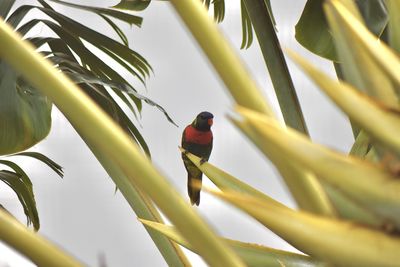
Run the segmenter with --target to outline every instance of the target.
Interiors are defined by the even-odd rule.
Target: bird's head
[[[214,117],[212,113],[204,111],[204,112],[199,113],[194,121],[193,120],[192,126],[198,130],[203,131],[209,131],[213,123],[213,119]]]

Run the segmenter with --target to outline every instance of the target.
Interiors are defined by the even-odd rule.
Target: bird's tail
[[[191,177],[189,174],[188,179],[188,193],[192,205],[196,204],[198,206],[200,202],[200,193],[202,185],[202,177]]]

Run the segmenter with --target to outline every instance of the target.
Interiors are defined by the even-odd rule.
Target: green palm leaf
[[[10,154],[24,150],[34,145],[48,135],[51,125],[51,103],[46,96],[44,96],[34,88],[27,83],[4,61],[0,61],[0,155]]]
[[[336,53],[332,35],[329,29],[325,14],[324,13],[322,7],[324,0],[308,0],[301,16],[296,26],[296,40],[307,49],[316,54],[331,60],[338,61],[338,58]],[[360,9],[361,14],[369,27],[377,36],[380,36],[386,26],[388,19],[384,0],[365,0],[363,1],[355,1]]]
[[[35,200],[32,190],[32,185],[27,186],[26,181],[27,177],[25,173],[21,170],[23,174],[18,173],[5,170],[0,170],[0,180],[10,187],[16,194],[22,206],[27,219],[27,224],[33,224],[35,230],[38,230],[40,226],[39,218]],[[3,165],[8,163],[2,162]]]

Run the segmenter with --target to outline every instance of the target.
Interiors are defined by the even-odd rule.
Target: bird
[[[198,206],[200,203],[200,196],[202,177],[202,173],[190,160],[186,155],[187,151],[201,158],[200,165],[209,160],[213,145],[213,134],[210,127],[213,125],[213,114],[207,111],[203,111],[197,115],[193,122],[184,128],[181,145],[185,152],[182,153],[183,162],[188,174],[188,183],[187,181],[188,194],[192,205],[196,204]]]

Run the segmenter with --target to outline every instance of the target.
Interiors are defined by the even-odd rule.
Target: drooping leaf
[[[56,173],[61,177],[63,177],[63,170],[62,166],[61,166],[54,161],[52,160],[48,157],[41,153],[37,152],[29,151],[25,151],[27,152],[22,152],[12,155],[13,156],[26,156],[31,157],[35,159],[40,161],[45,164],[49,167]]]
[[[253,27],[246,6],[244,2],[244,0],[241,0],[241,10],[242,30],[242,40],[241,49],[246,49],[250,47],[252,43],[253,39]]]
[[[67,31],[62,27],[48,20],[32,20],[19,28],[19,32],[26,32],[39,22],[42,22],[55,32],[61,39],[65,40],[73,51],[80,57],[81,61],[86,63],[84,64],[90,67],[90,72],[106,79],[111,79],[123,83],[128,83],[119,73],[110,67],[101,60],[88,49],[84,45],[78,38],[71,33]],[[116,91],[117,96],[121,98],[135,114],[136,110],[131,107],[129,102],[126,99],[123,94],[118,91]],[[136,99],[132,99],[138,108],[141,108],[140,100],[135,98]],[[49,39],[48,45],[54,49],[53,45],[54,41],[53,39]],[[133,71],[131,67],[127,70]],[[133,73],[137,76],[136,72]],[[85,70],[86,72],[89,70]]]
[[[151,1],[149,0],[122,0],[116,5],[112,7],[114,8],[123,9],[137,11],[141,11],[147,8],[149,5]]]
[[[0,164],[5,165],[12,169],[17,175],[19,175],[20,180],[24,183],[27,189],[32,195],[33,197],[33,186],[31,181],[29,177],[28,176],[19,165],[11,161],[5,160],[0,160]]]
[[[76,62],[71,61],[68,57],[58,55],[56,52],[53,56],[47,57],[54,63],[69,76],[73,74],[75,75],[80,74],[91,78],[86,83],[80,84],[81,88],[99,105],[130,135],[134,138],[148,156],[150,156],[150,152],[146,143],[141,134],[131,120],[119,106],[106,89],[99,84],[107,85],[107,81],[103,81],[97,77],[98,82],[89,83],[91,79],[95,79],[91,75],[89,71],[85,69]],[[120,86],[122,86],[118,83],[111,83]],[[133,88],[128,87],[131,92]],[[128,99],[123,99],[125,103]],[[120,89],[116,88],[118,93]],[[139,99],[133,96],[131,98]],[[54,45],[50,42],[50,46]],[[132,111],[134,107],[130,107]]]
[[[301,16],[296,26],[296,40],[307,49],[316,54],[323,57],[334,61],[338,61],[332,37],[322,7],[324,0],[308,0]],[[365,21],[370,29],[379,37],[388,22],[384,1],[380,0],[359,0],[361,1],[356,1]]]
[[[51,104],[50,100],[24,81],[6,62],[0,60],[0,155],[15,153],[26,149],[34,145],[47,136],[51,127]]]
[[[0,3],[0,18],[1,16],[4,20],[6,18],[8,14],[15,2],[15,0],[2,0]]]
[[[248,243],[227,239],[222,239],[238,254],[249,267],[280,267],[284,266],[289,267],[309,267],[318,266],[318,267],[329,266],[322,262],[303,255],[275,249],[256,244]],[[192,246],[183,238],[175,228],[175,227],[143,219],[139,219],[143,224],[163,234],[175,242],[196,253]]]
[[[118,83],[101,79],[96,77],[92,77],[88,75],[81,74],[75,75],[71,73],[67,75],[71,80],[78,84],[82,83],[91,84],[96,84],[113,88],[134,96],[150,105],[155,107],[161,111],[165,115],[168,120],[169,121],[176,126],[178,126],[172,119],[163,107],[146,97],[138,93],[130,86],[126,84]]]
[[[64,40],[68,43],[81,59],[83,65],[88,65],[84,63],[86,62],[90,63],[90,71],[86,69],[85,71],[92,73],[95,75],[100,75],[107,79],[111,78],[115,81],[126,83],[128,82],[123,78],[114,70],[107,65],[87,49],[85,47],[83,43],[77,38],[58,25],[48,20],[41,21],[48,26]],[[73,58],[75,58],[61,39],[51,38],[41,38],[37,44],[37,45],[41,45],[47,42],[53,51],[57,53],[65,53]],[[149,154],[148,148],[139,132],[135,128],[135,131],[128,131],[131,133],[135,134],[134,139],[138,140],[145,151]],[[19,28],[20,32],[25,33],[29,31],[39,20],[32,20]],[[116,95],[122,99],[128,106],[132,110],[133,114],[136,114],[136,110],[131,105],[130,101],[120,92],[116,91]],[[141,101],[132,95],[128,96],[135,104],[138,110],[140,111],[142,106]],[[11,18],[11,19],[17,17],[17,14],[23,13],[25,14],[30,9],[35,7],[33,6],[28,7],[24,6],[19,8],[25,7],[23,12],[16,10]],[[96,90],[98,88],[91,86],[92,89]],[[133,71],[129,66],[128,70]],[[132,72],[136,75],[138,74]]]
[[[115,60],[124,58],[123,59],[136,69],[144,78],[149,74],[151,70],[151,66],[149,64],[141,55],[116,41],[81,24],[55,11],[47,4],[42,0],[38,0],[45,8],[37,8],[56,21],[63,27],[74,33],[76,35],[94,45],[104,52],[111,56]]]
[[[225,16],[225,0],[213,0],[212,2],[214,9],[214,19],[215,19],[217,23],[219,23],[223,21]]]
[[[28,225],[32,223],[35,230],[37,230],[40,228],[40,224],[35,200],[33,193],[29,187],[27,187],[21,175],[17,173],[4,170],[0,170],[0,180],[9,186],[16,194],[23,208],[25,214],[27,218],[27,223]]]
[[[123,31],[110,19],[108,17],[101,14],[99,14],[114,30],[118,35],[124,44],[124,45],[129,46],[129,44],[128,39]]]
[[[381,231],[362,226],[348,221],[333,219],[323,216],[319,216],[306,212],[293,210],[276,206],[267,202],[263,202],[248,195],[242,195],[238,193],[224,193],[215,191],[213,194],[234,205],[247,213],[291,244],[295,247],[311,256],[328,262],[335,266],[363,266],[367,267],[384,266],[392,266],[400,260],[400,256],[397,252],[400,245],[400,238],[393,236],[389,236]]]

